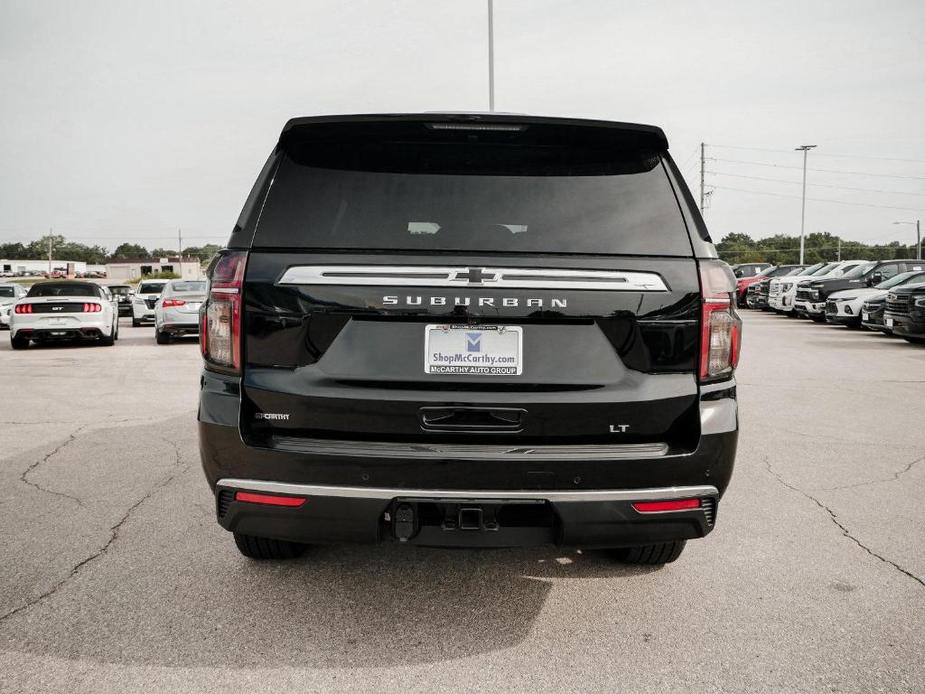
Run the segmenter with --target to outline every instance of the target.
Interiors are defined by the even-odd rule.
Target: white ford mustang
[[[27,295],[16,303],[10,315],[11,346],[15,349],[25,349],[33,342],[72,340],[94,340],[103,345],[113,345],[118,336],[118,311],[111,295],[105,288],[93,283],[69,280],[39,282],[31,287]]]

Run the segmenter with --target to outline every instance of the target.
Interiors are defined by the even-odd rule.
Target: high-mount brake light
[[[248,253],[235,251],[222,254],[214,264],[210,273],[209,297],[200,314],[201,326],[201,348],[203,356],[207,363],[228,371],[239,373],[241,366],[241,317],[243,278]]]
[[[179,299],[168,298],[162,300],[162,307],[165,308],[184,306],[186,304],[185,300]]]
[[[717,260],[700,261],[700,275],[702,294],[701,336],[699,376],[702,383],[730,377],[737,366],[741,344],[742,323],[735,309],[734,295],[736,286],[734,275],[726,264]]]

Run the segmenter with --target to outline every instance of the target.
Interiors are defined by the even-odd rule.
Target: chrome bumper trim
[[[607,490],[435,490],[307,485],[258,480],[237,479],[222,479],[217,482],[218,487],[310,497],[315,496],[390,500],[396,498],[491,500],[495,499],[528,500],[542,500],[553,502],[653,501],[701,497],[718,497],[718,488],[708,485],[658,488]]]

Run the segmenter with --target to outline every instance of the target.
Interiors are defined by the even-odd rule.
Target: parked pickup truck
[[[894,334],[916,344],[925,344],[925,284],[918,283],[891,289],[887,297],[884,314],[884,325],[886,329],[892,330]]]
[[[868,261],[856,267],[850,272],[840,277],[815,280],[806,285],[801,284],[796,293],[795,307],[816,322],[824,322],[826,318],[826,303],[832,293],[849,289],[870,288],[901,273],[916,270],[925,270],[925,264],[921,261],[897,260],[885,260],[883,261]]]
[[[214,494],[217,519],[247,558],[276,559],[297,556],[311,543],[386,542],[455,547],[491,547],[547,544],[610,548],[621,561],[659,565],[677,559],[687,541],[710,533],[734,464],[738,427],[735,373],[741,339],[733,273],[718,256],[660,128],[625,123],[493,114],[416,114],[298,118],[287,122],[224,249],[211,264],[200,333],[204,361],[198,415],[202,468]]]

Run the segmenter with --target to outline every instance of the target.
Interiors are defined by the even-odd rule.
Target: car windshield
[[[0,287],[0,297],[15,297],[15,291],[14,287]]]
[[[850,272],[842,276],[847,279],[853,279],[861,277],[867,273],[871,269],[875,266],[876,262],[868,262],[860,265],[855,268]]]
[[[908,284],[912,284],[925,278],[925,272],[919,271],[917,272],[914,271],[910,272],[902,273],[880,283],[875,287],[878,289],[888,289],[895,286],[900,286]]]
[[[800,271],[799,274],[810,275],[815,274],[820,271],[827,267],[827,263],[817,263],[805,269]]]
[[[110,286],[109,289],[114,295],[127,295],[131,292],[130,287],[126,286]]]
[[[812,274],[816,276],[823,276],[833,272],[838,267],[839,263],[834,262],[832,263],[824,264],[821,268],[816,271],[812,273],[806,272],[803,274]]]
[[[781,276],[793,276],[803,274],[804,272],[803,268],[800,267],[796,267],[782,274]]]
[[[54,297],[58,296],[65,297],[79,296],[100,298],[100,289],[95,285],[79,283],[48,283],[32,285],[28,293],[27,297]]]
[[[159,294],[163,291],[164,283],[141,283],[138,290],[138,294]]]
[[[178,293],[200,293],[205,291],[206,281],[185,281],[183,282],[175,282],[171,284],[171,292]]]

